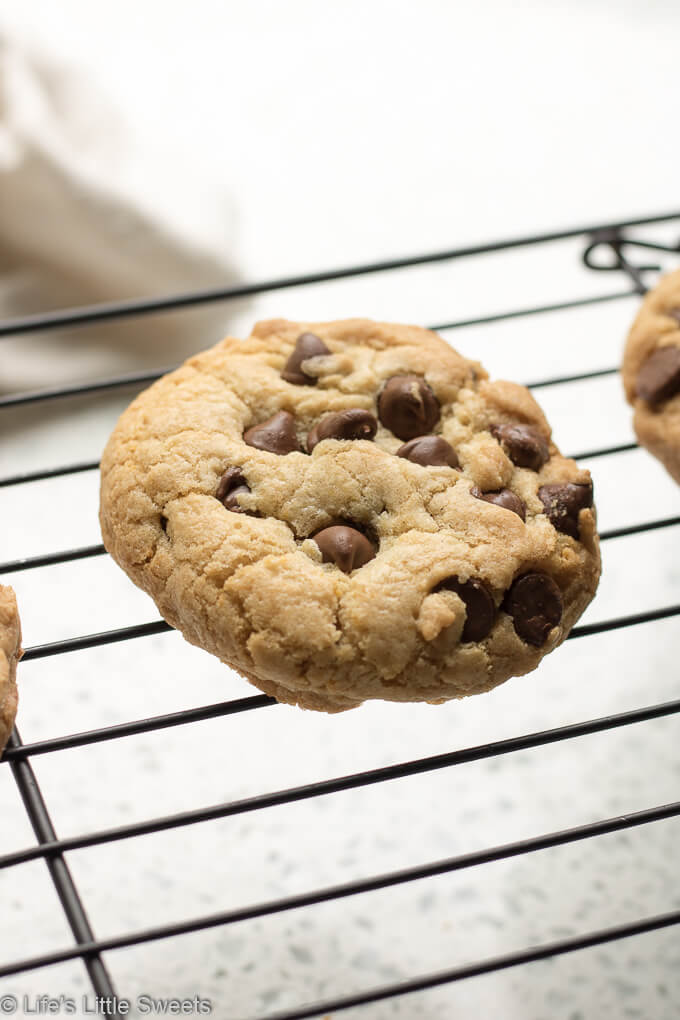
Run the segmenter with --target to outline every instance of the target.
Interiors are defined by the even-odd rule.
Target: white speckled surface
[[[205,3],[181,52],[171,48],[188,29],[179,4],[153,23],[155,51],[149,55],[146,14],[128,2],[118,5],[136,32],[124,34],[119,21],[72,0],[60,8],[82,16],[68,31],[47,4],[23,15],[36,34],[54,32],[64,49],[87,61],[105,35],[98,74],[128,104],[145,66],[168,72],[150,77],[135,115],[141,125],[171,99],[192,142],[215,121],[218,94],[231,122],[213,149],[243,206],[242,262],[251,278],[454,244],[543,227],[650,212],[677,204],[672,120],[677,14],[661,4],[523,4],[512,13],[499,3],[482,3],[476,13],[429,0],[421,14],[396,4],[385,35],[383,4],[353,5],[324,25],[312,4],[295,2],[286,16],[267,3],[265,26],[242,7]],[[679,799],[678,717],[673,717],[356,790],[68,854],[69,863],[98,937],[106,937],[397,869]],[[680,907],[676,860],[680,820],[674,819],[425,881],[107,954],[106,961],[120,995],[208,996],[223,1020],[241,1020]],[[672,619],[565,644],[533,673],[474,700],[437,707],[373,704],[331,719],[279,706],[33,759],[58,835],[76,834],[465,747],[678,697],[678,626]],[[619,1017],[665,1020],[680,1017],[680,929],[672,929],[333,1015],[355,1020],[447,1020],[477,1016],[503,1020],[592,1020]],[[625,288],[625,281],[581,270],[578,244],[565,244],[264,296],[236,326],[269,314],[329,318],[356,313],[428,324]],[[20,726],[25,742],[246,695],[253,690],[205,654],[169,634],[23,664],[20,668]],[[446,333],[445,337],[496,375],[525,381],[616,364],[635,299]],[[157,618],[155,608],[107,558],[8,575],[21,603],[26,645]],[[0,490],[0,561],[98,541],[95,473]],[[127,395],[56,402],[42,412],[1,413],[0,474],[96,457]],[[680,602],[676,528],[605,543],[602,586],[585,622]],[[0,959],[8,960],[73,943],[43,864],[39,860],[0,874]],[[562,449],[568,453],[630,441],[630,421],[616,376],[537,392]],[[601,530],[677,514],[678,490],[648,454],[637,451],[592,461]],[[78,995],[88,987],[82,964],[73,962],[3,980],[1,992]],[[0,853],[35,842],[8,768],[0,765]],[[640,80],[614,72],[642,51],[651,54]],[[324,78],[353,44],[345,75]],[[254,61],[259,67],[237,99],[233,89]],[[108,51],[128,56],[125,76]],[[381,89],[381,68],[390,83],[389,98]],[[275,81],[280,107],[269,103]],[[638,145],[630,156],[630,123]],[[227,44],[231,60],[216,59]]]

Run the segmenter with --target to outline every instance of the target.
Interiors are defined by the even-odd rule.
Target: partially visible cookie
[[[488,690],[511,676],[526,673],[563,640],[594,595],[601,572],[590,474],[559,454],[542,411],[526,388],[507,382],[490,382],[481,366],[462,357],[434,333],[420,328],[355,320],[304,325],[280,320],[259,323],[245,342],[230,338],[192,359],[141,394],[122,416],[102,456],[100,521],[106,548],[135,582],[152,595],[164,617],[190,641],[214,653],[264,691],[282,701],[331,712],[352,708],[367,699],[438,702]]]
[[[14,591],[9,587],[0,585],[0,754],[2,753],[14,724],[17,708],[16,665],[22,654],[20,623]]]
[[[623,380],[627,399],[634,409],[634,428],[639,442],[662,462],[675,481],[680,483],[680,269],[662,278],[658,285],[646,295],[630,330],[626,343],[622,368]]]

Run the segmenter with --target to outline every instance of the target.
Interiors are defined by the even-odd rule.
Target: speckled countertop
[[[423,169],[410,149],[382,199],[376,169],[366,171],[370,195],[344,152],[327,172],[334,187],[346,175],[344,200],[330,203],[323,184],[313,180],[299,235],[281,192],[264,194],[260,168],[246,197],[244,264],[250,279],[523,232],[525,225],[550,227],[649,212],[674,204],[676,169],[659,149],[653,153],[654,190],[640,184],[652,156],[641,140],[632,170],[612,179],[607,160],[623,156],[630,104],[645,110],[635,127],[645,138],[650,117],[659,139],[672,109],[663,89],[675,63],[670,44],[675,15],[651,4],[649,18],[604,4],[555,7],[550,24],[537,4],[522,7],[523,25],[540,25],[543,43],[559,31],[565,46],[555,55],[505,20],[502,4],[479,5],[497,22],[487,61],[511,60],[519,78],[508,81],[525,155],[505,149],[507,175],[500,185],[498,154],[490,139],[480,139],[478,180],[457,162],[457,139],[441,139]],[[341,883],[674,801],[680,788],[678,716],[669,717],[351,791],[73,852],[67,858],[97,937],[101,938]],[[431,879],[105,954],[119,994],[210,998],[214,1014],[227,1020],[255,1017],[680,907],[677,859],[680,820],[672,819]],[[458,749],[678,698],[678,621],[671,619],[568,642],[531,674],[474,699],[438,707],[373,704],[334,718],[278,706],[37,757],[32,761],[60,838]],[[341,1013],[350,1020],[468,1020],[600,1020],[603,1016],[666,1020],[680,1017],[680,929],[670,929]],[[235,332],[257,317],[279,314],[311,319],[356,314],[430,324],[627,288],[625,280],[580,269],[578,242],[262,296],[239,315]],[[30,741],[249,695],[252,687],[171,633],[25,663],[19,668],[21,737]],[[497,376],[525,382],[617,364],[635,297],[607,304],[443,332],[446,339]],[[157,619],[155,607],[105,556],[6,576],[19,595],[26,645]],[[0,561],[98,542],[96,472],[0,490]],[[3,413],[0,475],[97,457],[129,394],[55,402],[41,411]],[[673,527],[605,543],[602,585],[584,623],[680,602],[680,561]],[[73,943],[43,861],[0,872],[0,960],[11,960]],[[630,442],[630,416],[616,375],[536,392],[564,453]],[[651,457],[639,450],[591,461],[601,530],[676,515],[679,490]],[[3,980],[1,992],[79,996],[89,988],[83,965],[75,961]],[[0,853],[35,843],[8,768],[0,765]],[[565,170],[558,121],[573,139],[579,118],[561,103],[560,72],[573,72],[566,54],[579,52],[580,91],[568,101],[584,120],[579,157]],[[601,68],[634,56],[644,39],[667,55],[650,63],[644,89],[616,76],[617,94]],[[560,116],[546,122],[540,93],[530,88],[521,56],[537,60]],[[380,227],[354,230],[336,207],[355,201],[365,224],[374,200]],[[360,105],[350,82],[351,101],[333,93],[342,131]],[[173,9],[159,29],[163,46],[181,34],[183,18]],[[259,28],[242,12],[236,35],[251,44]],[[462,110],[459,136],[472,146],[477,122]],[[369,3],[364,30],[376,42],[383,24]],[[461,192],[451,197],[444,171],[459,167]],[[449,26],[446,4],[429,3],[432,17]],[[474,67],[457,40],[458,75]],[[207,4],[202,40],[221,15]],[[287,163],[294,201],[303,202],[302,186]],[[475,38],[487,22],[475,13],[465,31]],[[525,171],[543,158],[542,189]],[[396,165],[400,147],[387,132],[382,140]],[[93,29],[84,7],[74,39]],[[454,60],[443,41],[431,39],[440,60]],[[275,37],[267,31],[263,55],[275,59]],[[588,110],[594,86],[608,110]],[[161,90],[150,85],[145,109],[161,101]],[[319,134],[328,144],[333,125],[319,121]],[[260,127],[272,123],[251,97]],[[311,6],[296,4],[298,18],[313,17]],[[132,43],[130,75],[141,66]],[[488,115],[496,92],[479,100]],[[532,148],[538,124],[548,134]],[[370,131],[368,110],[356,131]],[[328,210],[321,230],[314,209]],[[422,154],[427,140],[413,127]],[[614,31],[619,49],[604,46]]]

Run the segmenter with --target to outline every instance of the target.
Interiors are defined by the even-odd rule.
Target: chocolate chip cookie
[[[634,428],[639,442],[662,462],[675,481],[680,483],[680,269],[665,276],[656,287],[647,294],[633,323],[626,342],[622,370],[624,386],[627,399],[634,409]]]
[[[164,617],[191,642],[205,648],[278,700],[328,712],[346,710],[368,699],[439,702],[491,689],[511,676],[526,673],[564,639],[595,593],[601,570],[590,474],[559,454],[542,411],[525,388],[508,382],[490,382],[481,366],[462,357],[432,331],[358,319],[305,325],[279,320],[259,323],[245,342],[230,338],[194,357],[139,396],[121,418],[103,454],[100,521],[106,548],[134,581],[152,596]]]
[[[15,595],[12,588],[0,585],[0,754],[2,753],[14,724],[17,708],[16,665],[22,653],[21,646],[21,631]]]

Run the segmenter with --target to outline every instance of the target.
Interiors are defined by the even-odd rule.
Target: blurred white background
[[[226,272],[256,280],[573,225],[655,214],[678,208],[677,50],[680,10],[672,3],[578,2],[269,2],[0,2],[0,29],[84,76],[88,101],[99,93],[116,108],[128,136],[124,166],[110,149],[98,164],[99,182],[126,197],[206,262],[206,286]],[[671,718],[380,786],[68,855],[96,934],[102,937],[378,873],[678,799],[677,719]],[[113,953],[105,958],[120,994],[210,996],[224,1020],[252,1017],[679,907],[676,820],[365,896]],[[34,759],[59,836],[74,834],[458,748],[677,697],[677,625],[673,619],[566,644],[531,675],[469,702],[432,708],[375,704],[333,719],[279,707]],[[443,1020],[481,1016],[502,1020],[599,1020],[602,1016],[667,1020],[680,1016],[680,935],[672,930],[342,1013],[351,1020]],[[236,310],[213,308],[208,329],[244,331],[255,317],[280,314],[311,319],[355,314],[430,324],[616,290],[627,282],[580,269],[578,242],[262,296]],[[20,727],[25,741],[247,695],[252,688],[173,634],[27,663],[21,669]],[[635,298],[608,305],[444,333],[496,375],[523,381],[617,364]],[[101,558],[8,576],[20,599],[27,645],[157,618],[156,609],[108,560]],[[58,402],[40,410],[0,411],[2,475],[96,457],[129,393]],[[0,490],[0,560],[98,542],[96,475],[91,474]],[[601,590],[586,622],[680,602],[680,576],[672,529],[606,543]],[[68,357],[82,341],[74,329],[51,348],[49,336],[2,341],[0,373],[51,386],[57,378],[82,378],[104,364],[167,364],[163,333],[140,319],[121,337],[106,326],[89,336],[109,352],[101,363]],[[42,861],[0,873],[0,958],[10,960],[72,943]],[[567,454],[631,440],[629,414],[616,377],[536,392]],[[677,514],[677,489],[647,453],[637,451],[591,462],[602,529]],[[7,991],[75,995],[87,988],[83,966],[75,962],[10,978]],[[8,769],[0,767],[1,853],[34,842]],[[173,347],[209,343],[205,320],[173,318]],[[92,263],[111,255],[94,235]],[[105,152],[94,122],[89,152]],[[676,236],[649,227],[644,236]]]

